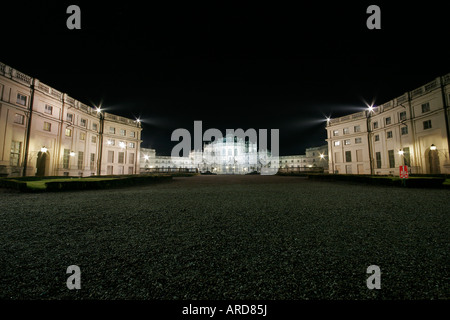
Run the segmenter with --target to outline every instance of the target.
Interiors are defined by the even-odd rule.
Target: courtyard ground
[[[119,189],[30,194],[0,190],[0,299],[183,299],[224,300],[250,299],[279,300],[327,299],[450,299],[449,249],[450,211],[450,191],[445,189],[413,189],[330,182],[311,181],[300,177],[252,176],[201,176],[174,178],[172,182]],[[81,268],[81,290],[68,290],[66,268],[75,264]],[[381,268],[381,290],[368,290],[366,268],[375,264]]]

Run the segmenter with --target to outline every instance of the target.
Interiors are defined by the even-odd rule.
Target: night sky
[[[255,2],[244,6],[241,2],[208,2],[181,6],[175,2],[155,5],[154,1],[107,2],[95,5],[83,2],[35,2],[1,5],[1,33],[0,61],[90,105],[101,103],[105,111],[131,118],[138,117],[143,121],[143,147],[155,148],[158,155],[169,155],[176,142],[170,142],[172,130],[184,127],[193,133],[193,120],[203,120],[203,128],[234,129],[280,129],[280,155],[303,154],[306,148],[326,144],[325,116],[336,117],[363,110],[366,102],[384,103],[450,71],[448,13],[442,1],[438,6],[424,1],[422,5],[407,3],[394,6],[386,1],[347,3],[342,1],[318,2],[296,1],[292,4],[276,2]],[[381,7],[381,30],[370,30],[366,28],[367,8],[372,3]],[[72,3],[81,7],[81,30],[68,30],[66,9]]]

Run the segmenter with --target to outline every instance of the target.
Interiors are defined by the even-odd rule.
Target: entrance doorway
[[[427,159],[427,170],[429,170],[429,173],[432,174],[440,174],[440,163],[439,159],[438,150],[433,150],[427,149],[425,156],[425,159]]]
[[[40,151],[37,156],[36,169],[36,176],[46,176],[48,172],[49,154],[48,152],[49,151],[45,152]]]

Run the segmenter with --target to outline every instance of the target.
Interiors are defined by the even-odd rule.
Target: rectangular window
[[[135,143],[133,142],[131,142],[128,144],[129,148],[135,148]]]
[[[340,141],[335,141],[334,144],[334,146],[339,146],[340,145]]]
[[[339,136],[339,131],[338,130],[334,130],[333,132],[333,136]]]
[[[113,175],[113,166],[107,166],[107,175]]]
[[[86,127],[87,123],[87,120],[82,118],[80,120],[80,124],[82,127]]]
[[[357,151],[356,149],[356,156],[357,162],[362,162],[363,160],[363,155],[362,151],[363,151],[362,149],[358,149]]]
[[[113,146],[115,145],[115,140],[113,139],[108,139],[107,142],[108,145]]]
[[[67,113],[67,121],[69,122],[73,122],[73,114],[69,113]]]
[[[69,164],[70,150],[68,149],[64,149],[63,158],[63,167],[64,169],[68,169],[69,168]]]
[[[351,165],[347,165],[345,166],[346,170],[346,174],[352,174],[352,166]]]
[[[110,127],[109,130],[109,131],[111,134],[115,134],[115,128],[114,127]]]
[[[108,157],[107,159],[108,163],[113,163],[114,161],[114,151],[108,151]]]
[[[378,127],[378,121],[375,121],[373,124],[373,129],[377,129]]]
[[[10,158],[10,165],[13,166],[19,166],[20,164],[21,145],[21,142],[19,141],[12,141],[11,145]]]
[[[379,134],[375,135],[375,141],[379,141],[380,139],[379,140],[379,135],[377,135]]]
[[[335,152],[335,162],[341,162],[341,157],[340,152]]]
[[[359,144],[362,143],[362,138],[360,137],[356,138],[355,139],[355,144]]]
[[[432,120],[426,120],[428,121],[424,121],[423,124],[423,128],[424,130],[432,128],[431,121]]]
[[[392,131],[388,131],[387,133],[387,137],[388,139],[393,137],[393,135]]]
[[[345,151],[345,156],[346,162],[350,162],[352,161],[351,156],[351,151]]]
[[[84,158],[83,160],[84,156],[84,152],[80,151],[78,153],[78,169],[81,170],[83,169],[83,165],[84,161],[83,162]]]
[[[134,138],[135,136],[135,132],[134,131],[130,131],[130,137]]]
[[[18,124],[22,124],[23,126],[24,122],[24,115],[20,114],[15,114],[14,121],[14,123]]]
[[[92,136],[91,139],[91,143],[96,143],[96,136]]]
[[[421,105],[422,113],[425,113],[430,111],[430,105],[427,101],[427,103],[425,103]]]
[[[358,126],[354,126],[354,132],[360,132],[361,130],[361,129],[360,125],[356,125]]]
[[[129,167],[128,170],[128,174],[133,174],[133,167]]]
[[[401,121],[406,120],[406,111],[403,111],[399,113],[399,120]]]
[[[97,131],[98,127],[97,123],[93,123],[92,126],[92,130]]]
[[[376,152],[376,166],[379,170],[382,166],[381,157],[381,152]]]
[[[388,150],[389,166],[391,168],[395,168],[395,161],[394,150]]]
[[[349,128],[345,128],[344,127],[343,132],[344,135],[349,134]]]
[[[43,130],[46,131],[51,131],[51,123],[47,122],[44,122],[44,126]]]
[[[409,147],[405,147],[404,149],[403,147],[403,151],[404,165],[405,165],[409,167],[410,165],[410,151]]]
[[[387,117],[386,119],[385,117],[385,125],[390,125],[391,123],[391,117]]]
[[[23,95],[19,93],[17,93],[17,98],[16,103],[23,106],[26,106],[27,102],[27,96]]]
[[[84,141],[86,138],[86,134],[83,132],[81,132],[80,135],[80,140]]]
[[[408,128],[406,125],[405,127],[401,127],[401,134],[404,135],[408,134]]]
[[[125,136],[126,136],[126,130],[122,129],[120,129],[120,135]]]
[[[70,137],[72,136],[72,130],[68,128],[66,128],[65,131],[65,136]]]
[[[346,139],[345,141],[344,139],[344,145],[350,145],[351,143],[350,139]]]
[[[124,162],[124,152],[119,152],[118,157],[118,163],[119,163],[123,164]]]
[[[90,170],[94,170],[95,166],[95,153],[91,153],[90,156]]]
[[[129,162],[127,163],[132,164],[134,163],[134,153],[130,153],[129,156]]]
[[[45,107],[44,111],[46,114],[50,114],[51,116],[53,109],[53,107],[49,105],[45,105]]]

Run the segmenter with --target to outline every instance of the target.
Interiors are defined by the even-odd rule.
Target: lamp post
[[[98,153],[97,166],[97,175],[100,176],[101,174],[102,153],[103,145],[103,141],[104,121],[104,116],[100,107],[96,107],[96,111],[99,116],[100,121],[99,136],[99,143],[98,147],[99,149]]]
[[[373,105],[369,105],[366,112],[366,120],[367,130],[368,142],[369,160],[370,170],[370,174],[372,175],[374,174],[373,163],[372,154],[371,135],[371,122],[370,122],[372,111],[373,113]]]
[[[334,141],[330,138],[333,136],[331,131],[330,130],[330,135],[329,139],[331,139],[330,142],[330,150],[331,158],[328,159],[331,159],[331,173],[334,174],[335,172],[333,157],[333,145]],[[327,123],[326,126],[329,127],[331,119],[332,118],[328,117],[326,119]],[[328,173],[330,173],[330,170],[328,170]]]

